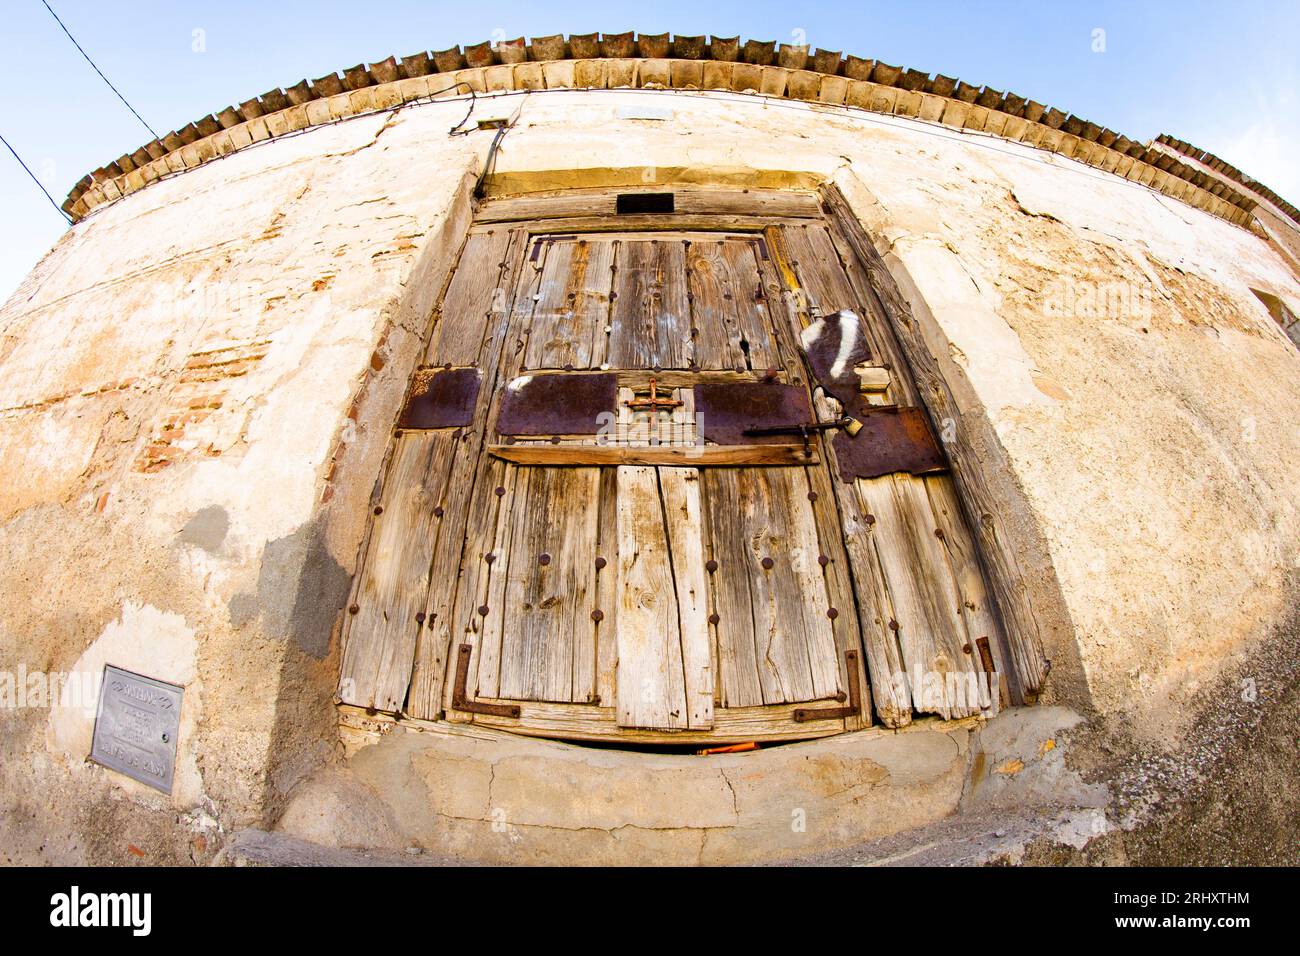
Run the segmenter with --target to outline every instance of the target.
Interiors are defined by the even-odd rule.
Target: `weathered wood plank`
[[[678,610],[674,594],[671,561],[656,471],[649,467],[629,466],[618,468],[619,602],[618,614],[617,717],[619,726],[660,729],[686,729],[688,721]]]
[[[511,541],[507,564],[499,696],[514,700],[539,700],[557,702],[589,702],[595,694],[594,678],[595,622],[591,619],[598,512],[591,505],[596,501],[600,476],[597,468],[527,468],[527,487],[514,499]]]
[[[702,369],[732,369],[738,372],[765,370],[776,363],[771,327],[761,294],[761,284],[755,262],[753,241],[733,238],[714,241],[693,241],[687,246],[686,262],[696,366]]]
[[[889,625],[895,619],[879,558],[870,534],[871,524],[854,487],[827,475],[827,481],[833,490],[854,585],[858,620],[877,714],[887,727],[901,727],[911,722],[911,697],[896,632]],[[772,261],[760,264],[780,348],[792,381],[809,372],[806,360],[796,341],[805,316],[799,313],[799,304],[803,301],[799,279],[789,266],[780,230],[769,230],[766,237],[771,246]],[[828,407],[833,401],[817,390],[813,397],[818,419],[824,421],[840,418],[841,409]],[[829,436],[822,435],[823,446],[829,447]],[[833,453],[827,450],[828,461],[833,460]]]
[[[755,217],[734,215],[664,214],[651,213],[647,214],[628,214],[616,216],[579,216],[533,221],[525,225],[534,234],[605,234],[643,239],[648,231],[662,234],[698,233],[729,233],[758,234],[766,227],[806,223],[807,219],[786,217]],[[486,224],[475,229],[489,229],[497,224]]]
[[[712,662],[712,641],[708,623],[708,583],[706,578],[700,497],[700,473],[694,468],[661,468],[658,473],[669,543],[676,601],[678,607],[688,726],[691,730],[707,728],[713,725],[714,680]]]
[[[714,727],[707,729],[654,730],[618,726],[616,708],[537,702],[522,702],[520,718],[499,717],[484,715],[455,715],[460,719],[479,727],[499,728],[517,734],[565,739],[648,744],[672,744],[697,743],[710,746],[753,741],[773,742],[799,740],[830,736],[846,730],[843,718],[800,723],[793,720],[793,711],[807,704],[788,704],[715,710]]]
[[[723,249],[723,258],[731,283],[731,301],[737,305],[736,316],[741,348],[747,355],[747,366],[756,373],[780,366],[779,354],[774,337],[773,323],[766,304],[758,258],[761,241],[755,242],[732,240]]]
[[[872,536],[883,567],[898,630],[898,637],[911,687],[913,704],[918,711],[939,713],[946,718],[963,717],[979,711],[978,701],[972,708],[964,693],[965,681],[976,674],[976,655],[965,653],[965,628],[960,615],[960,600],[941,545],[935,533],[935,523],[922,479],[902,473],[875,479],[860,479],[855,483],[865,508],[877,519],[872,526]],[[959,688],[947,679],[949,674],[958,675],[963,683]]]
[[[995,716],[999,708],[1000,684],[1005,678],[1002,651],[1005,644],[1001,627],[991,605],[987,586],[974,542],[962,514],[951,475],[935,475],[925,477],[924,482],[951,571],[958,588],[968,644],[977,648],[980,638],[988,639],[999,680],[990,687],[987,699],[981,697],[981,706],[986,716]],[[976,654],[977,670],[980,663]]]
[[[475,645],[476,649],[467,686],[475,689],[476,697],[499,697],[502,664],[508,570],[513,549],[512,538],[517,495],[526,495],[529,472],[498,461],[490,474],[501,483],[483,489],[483,520],[474,522],[466,543],[465,570],[458,593],[456,622],[462,631],[453,644],[468,643]],[[501,488],[504,492],[497,496],[495,488]]]
[[[598,535],[597,552],[592,564],[597,568],[597,609],[601,613],[596,630],[596,688],[597,700],[610,708],[616,699],[617,641],[619,593],[618,554],[619,547],[617,502],[618,468],[604,466],[600,471],[599,499],[597,504],[598,520]]]
[[[615,300],[611,313],[608,360],[611,367],[687,369],[692,352],[685,281],[685,245],[681,241],[619,240],[616,258]]]
[[[438,310],[424,364],[463,366],[478,362],[485,338],[494,320],[501,321],[505,316],[493,306],[498,304],[502,276],[507,270],[507,254],[512,231],[504,227],[485,232],[470,233],[454,274]]]
[[[746,529],[740,518],[739,469],[709,469],[702,473],[704,506],[709,558],[716,563],[714,572],[710,575],[714,612],[717,616],[715,627],[721,705],[725,708],[757,706],[765,702],[759,674],[759,664],[747,553],[744,542]]]
[[[817,560],[821,552],[806,469],[768,470],[762,473],[783,495],[784,501],[778,500],[778,513],[785,515],[784,541],[774,541],[773,547],[783,546],[785,557],[777,559],[773,569],[788,606],[796,610],[803,621],[793,622],[796,633],[801,630],[809,667],[812,699],[826,699],[848,689],[841,681],[842,660],[837,648],[833,625],[828,613],[832,605],[827,589],[827,581]]]
[[[738,472],[738,497],[747,561],[743,571],[750,576],[760,678],[765,704],[816,699],[835,693],[818,693],[812,672],[803,609],[805,602],[817,601],[818,595],[802,593],[795,584],[793,544],[795,516],[788,512],[790,474],[784,470],[763,472],[744,468]]]
[[[723,702],[727,707],[833,698],[841,689],[841,673],[824,578],[816,559],[820,552],[806,477],[801,469],[730,469],[706,472],[708,542],[717,565],[712,581]]]
[[[820,551],[813,559],[821,569],[828,598],[835,614],[831,622],[838,661],[844,662],[846,652],[860,650],[864,647],[850,560],[846,548],[831,476],[825,467],[809,467],[805,472],[811,495],[816,497],[811,501]],[[860,653],[855,656],[863,704],[859,718],[849,721],[850,730],[871,725],[872,696],[864,655]]]
[[[512,445],[490,445],[487,451],[493,456],[519,464],[565,466],[634,465],[693,466],[789,466],[818,463],[819,457],[816,448],[807,449],[802,445],[768,445],[616,446],[517,443]],[[635,440],[638,433],[634,427],[628,434]],[[665,426],[670,429],[673,423],[669,420]]]
[[[855,486],[823,471],[827,484],[833,489],[845,548],[848,553],[857,605],[857,612],[876,711],[886,726],[897,728],[909,724],[912,719],[911,697],[896,630],[890,626],[895,617],[879,556],[871,532],[876,517],[865,512]],[[819,393],[815,403],[819,420],[833,420],[839,416],[839,408],[829,409],[827,397]],[[823,436],[824,444],[830,445],[830,436]]]
[[[603,363],[614,271],[614,245],[611,241],[579,239],[549,242],[537,303],[531,323],[523,366],[524,370],[543,369],[590,369]]]
[[[493,416],[507,337],[531,312],[532,296],[498,295],[494,291],[488,333],[476,360],[484,373],[471,427],[461,431],[459,446],[439,524],[441,531],[431,564],[424,625],[419,634],[407,710],[414,716],[433,718],[443,709],[452,687],[447,677],[456,664],[453,651],[471,631],[475,643],[480,622],[473,615],[480,602],[477,583],[487,570],[483,560],[493,533],[499,500],[493,493],[505,471],[504,463],[481,452]],[[517,284],[535,282],[536,272],[523,269],[528,239],[524,230],[512,229],[496,282],[512,291]],[[471,678],[475,678],[478,654],[471,661]],[[525,303],[521,314],[514,303],[520,299]]]
[[[382,501],[382,512],[374,518],[375,526],[361,572],[363,577],[355,602],[358,612],[348,616],[339,695],[346,702],[388,711],[399,711],[406,701],[419,625],[416,615],[424,610],[428,584],[428,574],[438,530],[434,510],[441,501],[451,467],[454,444],[450,433],[443,431],[410,432],[398,437]]]
[[[695,216],[729,215],[734,216],[758,215],[788,217],[819,217],[820,207],[817,197],[812,193],[746,189],[695,189],[676,187],[629,187],[617,189],[606,188],[567,191],[551,194],[535,194],[489,199],[475,215],[478,222],[501,222],[583,216],[615,216],[616,198],[619,193],[672,192],[675,198],[675,209],[678,213]]]

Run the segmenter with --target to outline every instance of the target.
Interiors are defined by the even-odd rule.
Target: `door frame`
[[[919,387],[923,380],[913,372],[919,351],[925,379],[920,402],[933,420],[938,417],[927,400],[936,379],[943,382],[918,337],[904,298],[837,187],[825,182],[820,192],[667,185],[571,189],[542,194],[489,199],[480,204],[464,236],[491,227],[525,231],[528,245],[536,235],[664,231],[751,233],[761,236],[769,227],[816,222],[827,227],[842,255],[853,256],[872,283],[865,296],[896,340]],[[704,742],[721,744],[760,740],[797,740],[837,734],[870,725],[869,703],[864,706],[866,718],[795,724],[792,712],[807,706],[800,704],[718,709],[712,731],[696,733],[619,728],[601,706],[520,702],[472,701],[456,693],[457,640],[446,654],[446,669],[440,690],[446,704],[440,718],[495,727],[521,734],[570,739],[619,740],[634,743]],[[1024,613],[1003,614],[1004,601],[1021,604],[1014,580],[1015,569],[1002,560],[987,560],[988,535],[976,532],[978,559],[995,593],[992,612],[1001,618],[1009,646],[998,647],[998,657],[1016,666],[1000,668],[1010,679],[1011,703],[1031,702],[1045,672],[1036,628],[1024,628]],[[617,214],[612,207],[620,193],[673,193],[679,204],[673,212]],[[969,463],[959,471],[952,462],[958,496],[970,528],[984,530],[985,522],[971,522],[972,514],[983,514],[981,494],[972,495]],[[357,565],[360,579],[366,544],[364,540]],[[870,701],[869,682],[863,685],[864,699]]]

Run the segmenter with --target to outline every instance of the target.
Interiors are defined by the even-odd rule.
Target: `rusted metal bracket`
[[[851,418],[845,417],[830,421],[801,423],[793,425],[785,425],[765,427],[756,427],[746,428],[741,434],[748,436],[783,435],[801,435],[806,442],[810,432],[832,429],[848,429],[856,422]]]
[[[416,370],[403,408],[398,418],[397,427],[401,429],[430,429],[467,426],[472,424],[481,382],[481,372],[476,368],[425,367]]]
[[[669,397],[663,397],[658,394],[658,384],[656,379],[652,377],[649,381],[647,397],[635,397],[622,403],[631,410],[657,412],[663,410],[669,411],[682,406],[685,402]]]
[[[547,245],[559,241],[569,241],[578,239],[577,234],[571,234],[567,235],[546,235],[535,238],[529,259],[530,263],[536,263],[542,250]]]
[[[780,384],[770,380],[761,382],[702,382],[694,386],[694,409],[697,424],[705,438],[720,445],[777,444],[784,442],[783,434],[799,434],[798,425],[813,420],[813,413],[806,389],[800,386]],[[758,433],[761,429],[794,426],[794,432]]]
[[[455,683],[453,688],[452,709],[470,713],[517,718],[521,716],[521,709],[518,705],[508,704],[498,704],[472,700],[468,694],[467,688],[469,665],[473,650],[471,645],[463,644],[458,647],[458,657]]]
[[[858,652],[854,650],[846,650],[845,656],[848,672],[849,694],[849,702],[847,706],[827,708],[798,708],[793,711],[793,721],[798,722],[831,719],[841,719],[859,716],[862,710],[861,690],[858,663]]]
[[[851,483],[857,478],[872,478],[897,472],[908,472],[914,475],[930,474],[947,470],[947,463],[931,429],[923,408],[910,406],[876,406],[860,400],[855,413],[861,425],[854,433],[847,429],[837,434],[831,442],[841,480]]]
[[[523,375],[510,382],[502,393],[496,428],[500,434],[519,436],[546,436],[599,433],[602,423],[602,413],[612,415],[616,404],[618,384],[616,375],[608,372],[555,374],[541,373]]]

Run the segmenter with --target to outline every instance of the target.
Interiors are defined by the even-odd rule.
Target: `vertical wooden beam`
[[[713,726],[714,683],[711,640],[708,622],[708,585],[706,577],[702,528],[700,474],[696,468],[658,468],[678,610],[687,712],[687,726],[691,729],[707,729]]]
[[[686,729],[689,725],[679,618],[666,528],[656,469],[644,466],[618,467],[619,606],[618,610],[617,719],[620,727],[653,729]]]

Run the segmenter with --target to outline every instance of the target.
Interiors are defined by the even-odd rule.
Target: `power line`
[[[97,73],[156,140],[158,136],[126,99],[107,78],[76,40],[54,11],[46,0],[42,0],[43,4],[81,54]]]
[[[0,135],[0,142],[5,146],[40,189],[52,205],[67,222],[71,224],[72,220],[64,211],[49,193],[44,186],[14,149],[2,135]]]

